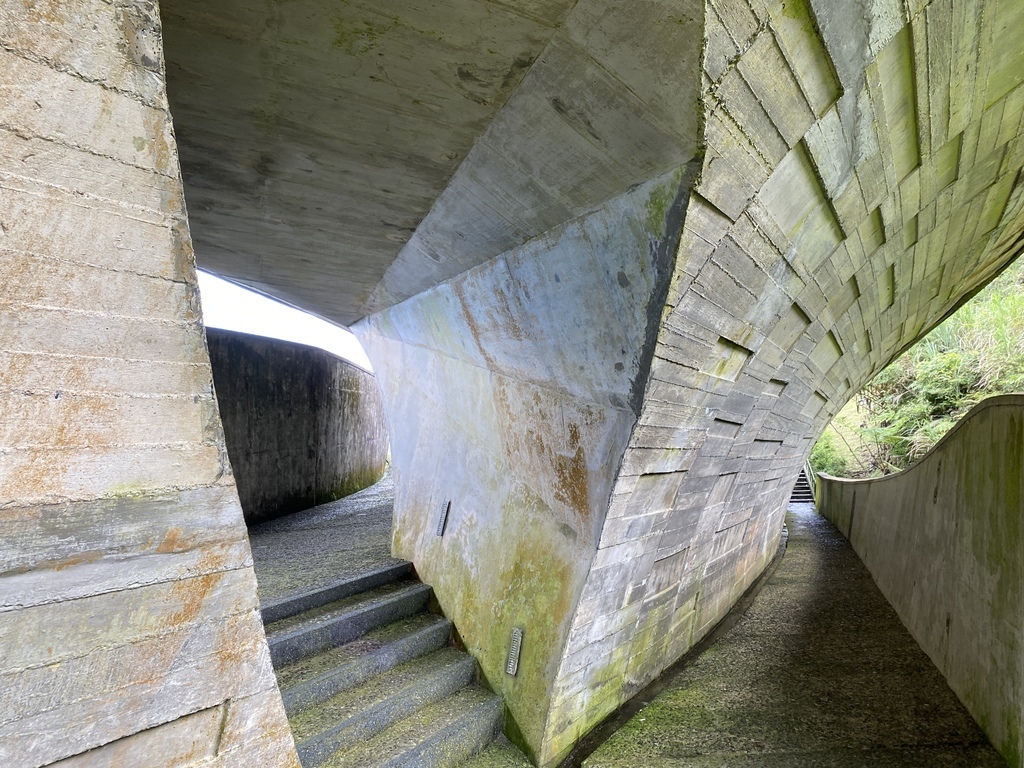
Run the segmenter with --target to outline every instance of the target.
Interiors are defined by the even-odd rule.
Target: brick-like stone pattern
[[[383,475],[388,455],[388,435],[380,392],[373,374],[327,352],[310,346],[210,328],[207,335],[216,393],[228,451],[245,519],[249,525],[335,500],[374,484]]]
[[[0,765],[21,768],[48,765],[185,765],[205,756],[207,765],[298,766],[263,636],[250,553],[213,395],[172,130],[164,93],[159,17],[155,3],[89,0],[31,2],[16,0],[0,5],[0,360],[0,522]]]
[[[542,754],[549,759],[564,753],[580,735],[704,636],[769,561],[778,542],[787,495],[814,439],[841,405],[891,359],[921,336],[1018,253],[1024,224],[1024,189],[1015,183],[1024,159],[1021,118],[1024,107],[1024,70],[1013,64],[1013,36],[1024,34],[1024,11],[1014,4],[983,2],[912,3],[910,19],[899,6],[876,2],[871,23],[844,18],[850,11],[836,3],[715,0],[707,5],[703,98],[707,147],[703,171],[690,202],[672,291],[665,311],[641,415],[622,462],[596,556],[580,597],[553,694]]]
[[[643,396],[617,459],[606,426],[582,436],[580,450],[600,446],[606,472],[617,466],[607,503],[591,498],[576,518],[558,511],[559,468],[575,454],[568,432],[557,424],[599,382],[621,402],[629,390],[599,371],[620,359],[619,349],[586,343],[580,332],[641,311],[643,300],[591,291],[579,267],[571,280],[549,286],[562,264],[584,264],[585,243],[559,234],[589,227],[592,213],[570,221],[513,253],[512,286],[525,251],[544,257],[552,272],[494,310],[488,306],[510,290],[500,258],[371,317],[361,326],[394,420],[399,495],[396,542],[435,582],[437,594],[513,712],[514,732],[543,766],[556,762],[580,736],[703,637],[761,571],[777,548],[787,494],[815,438],[848,397],[1006,264],[1019,249],[1024,199],[1014,183],[1024,158],[1020,136],[1024,91],[1009,41],[1024,29],[1017,7],[989,2],[873,3],[870,13],[853,3],[716,0],[704,6],[705,51],[700,81],[702,170],[684,201],[685,215],[674,271],[654,341],[624,366]],[[558,409],[517,407],[493,430],[491,389],[512,377],[560,391]],[[464,498],[467,531],[492,530],[490,538],[468,533],[447,545],[428,536],[437,505]],[[525,664],[514,681],[500,675],[512,622],[523,627]],[[618,203],[601,208],[598,217],[617,210],[621,226],[658,235],[660,226]],[[464,445],[458,461],[439,460],[436,451]],[[606,487],[593,472],[588,490]],[[509,557],[523,562],[494,568]],[[561,546],[570,528],[578,537]],[[527,102],[512,98],[507,111]]]

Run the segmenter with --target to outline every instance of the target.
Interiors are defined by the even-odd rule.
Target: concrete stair
[[[814,495],[805,471],[801,470],[790,497],[790,503],[815,503]]]
[[[413,579],[409,563],[393,564],[262,606],[262,612],[272,659],[303,768],[378,768],[403,766],[453,768],[479,756],[515,753],[522,761],[526,759],[505,741],[490,747],[502,730],[502,702],[477,684],[478,671],[475,659],[451,646],[452,622],[426,610],[431,588]]]
[[[520,750],[511,744],[504,736],[500,736],[483,750],[459,765],[459,768],[533,768],[533,765]]]

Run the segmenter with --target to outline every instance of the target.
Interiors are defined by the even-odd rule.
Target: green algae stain
[[[646,228],[649,233],[661,236],[665,228],[667,215],[674,198],[671,188],[664,187],[653,191],[646,204]]]
[[[499,514],[487,518],[501,523],[495,527],[488,526],[485,518],[475,525],[454,526],[452,540],[445,543],[448,556],[432,576],[444,612],[452,619],[467,650],[478,659],[486,685],[502,696],[506,705],[506,735],[534,760],[540,751],[551,693],[580,579],[576,565],[582,552],[558,531],[554,513],[531,489],[516,483],[508,492]],[[518,627],[524,632],[517,675],[507,675],[505,669],[513,629]]]
[[[358,57],[366,54],[376,48],[381,37],[397,24],[397,18],[393,18],[388,22],[373,22],[364,20],[356,21],[340,18],[334,18],[331,23],[335,34],[332,42],[332,46],[341,50],[351,56]]]
[[[685,172],[685,167],[681,167],[672,174],[671,178],[653,189],[645,204],[645,228],[648,233],[656,236],[659,240],[665,236],[670,210],[676,199],[679,187],[682,183]]]
[[[141,482],[124,482],[110,486],[100,497],[106,499],[138,498],[149,495],[155,495],[158,491],[151,487]]]

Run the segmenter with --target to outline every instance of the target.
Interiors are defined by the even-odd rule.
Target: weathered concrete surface
[[[1024,394],[990,398],[978,405],[921,460],[903,472],[883,478],[853,481],[821,476],[821,511],[847,536],[886,598],[1011,766],[1024,766],[1024,667],[1022,623],[1024,612]]]
[[[211,385],[177,160],[164,91],[159,17],[153,2],[3,2],[0,12],[0,425],[0,765],[27,768],[58,762],[61,766],[185,765],[206,757],[205,765],[298,766],[261,626],[250,554]]]
[[[373,375],[329,353],[309,346],[208,328],[207,336],[214,383],[229,455],[245,519],[249,525],[330,501],[370,486],[383,475],[388,454],[388,435],[380,392]]]
[[[613,476],[636,419],[635,385],[643,369],[648,317],[634,309],[650,304],[656,323],[658,284],[666,285],[683,190],[691,184],[686,167],[613,200],[595,212],[365,322],[359,329],[362,341],[381,364],[375,370],[385,396],[389,419],[403,437],[392,446],[396,480],[395,555],[416,560],[419,575],[434,586],[445,614],[454,620],[468,649],[479,659],[487,682],[504,695],[519,739],[535,751],[542,740],[543,718],[574,605],[601,532]],[[504,674],[510,633],[518,625],[526,633],[517,677]],[[437,515],[448,500],[452,504],[445,537],[436,537]]]
[[[695,153],[701,4],[653,0],[625,5],[607,0],[507,2],[450,0],[415,6],[403,1],[324,3],[311,0],[281,4],[250,0],[211,4],[198,0],[163,1],[171,99],[182,157],[189,209],[201,265],[345,324],[487,261],[628,189],[687,162]]]
[[[195,232],[208,266],[337,320],[357,320],[379,373],[395,444],[397,553],[414,559],[509,706],[519,740],[545,765],[702,636],[766,564],[778,541],[786,495],[815,437],[847,397],[1021,250],[1024,77],[1016,43],[1024,34],[1024,5],[1010,0],[836,0],[582,1],[521,4],[461,0],[447,4],[201,3],[167,0],[172,87]],[[149,206],[181,212],[179,192],[152,174],[175,157],[154,59],[155,29],[126,35],[111,19],[127,5],[95,6],[102,20],[65,34],[45,16],[76,22],[80,3],[43,5],[4,3],[0,119],[12,189],[27,179],[89,193],[51,207],[15,196],[2,221],[16,248],[41,254],[56,243],[97,243],[6,283],[10,349],[85,357],[110,346],[97,378],[116,390],[128,379],[165,392],[174,363],[203,366],[202,336],[189,331],[164,347],[183,283],[162,278],[185,237],[180,217],[148,248]],[[119,399],[95,419],[12,418],[4,461],[19,481],[10,501],[22,507],[40,494],[97,500],[119,483],[178,490],[215,484],[224,461],[210,401],[201,386],[171,387],[169,398]],[[63,390],[59,378],[9,366],[12,393]],[[511,627],[524,628],[523,663],[515,679],[502,672]],[[89,209],[95,196],[135,206],[115,227]],[[441,501],[453,501],[449,534],[433,536]],[[148,416],[155,402],[184,414],[166,421]],[[103,526],[94,537],[105,547],[122,535]],[[97,589],[100,576],[52,588]],[[72,438],[88,449],[54,452]],[[51,472],[56,454],[72,469]],[[143,64],[114,66],[127,54]]]
[[[415,561],[507,700],[521,738],[541,764],[554,763],[585,732],[700,639],[767,564],[778,542],[787,493],[815,438],[849,396],[1018,253],[1024,222],[1018,172],[1024,160],[1020,131],[1024,70],[998,41],[1024,32],[1024,16],[1016,4],[991,2],[921,3],[894,13],[883,3],[867,4],[858,27],[830,4],[724,1],[706,5],[701,103],[704,154],[695,184],[681,171],[673,192],[653,181],[500,256],[357,324],[380,378],[396,447],[396,552]],[[669,290],[662,307],[656,282],[639,280],[682,220]],[[525,629],[524,663],[516,679],[503,675],[503,660],[512,626]],[[452,532],[442,541],[432,535],[438,508],[453,499]],[[652,217],[650,201],[668,196],[677,202]],[[590,276],[622,271],[626,281],[597,283]],[[627,346],[602,335],[611,327],[624,329]]]
[[[402,561],[391,557],[391,538],[394,491],[393,477],[389,474],[376,484],[341,499],[251,527],[249,533],[255,570],[258,578],[261,603],[278,602],[332,582],[356,578],[381,566],[393,565]]]
[[[958,768],[995,768],[1005,765],[932,663],[914,641],[851,548],[834,527],[815,512],[812,504],[793,504],[787,516],[788,540],[784,557],[736,624],[671,678],[665,687],[583,763],[586,768],[617,768],[686,766],[690,768]]]

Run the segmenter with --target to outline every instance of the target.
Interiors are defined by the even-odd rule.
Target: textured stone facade
[[[153,2],[5,2],[0,5],[0,350],[0,522],[0,764],[14,768],[42,766],[186,765],[207,757],[206,765],[298,766],[260,622],[251,557],[214,400],[173,135],[164,90],[159,17]]]
[[[775,550],[789,489],[812,444],[832,415],[886,363],[917,339],[1018,253],[1024,224],[1024,190],[1016,183],[1024,157],[1021,130],[1024,69],[1011,67],[1012,54],[994,43],[1024,29],[1024,14],[1012,3],[924,3],[906,12],[877,2],[865,18],[835,4],[716,2],[708,5],[704,77],[706,156],[694,191],[641,415],[622,462],[598,550],[582,594],[557,679],[546,741],[553,754],[673,661],[709,630],[766,564]]]

